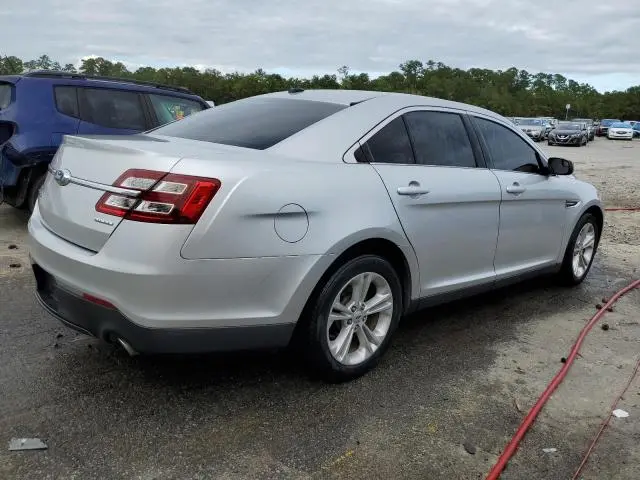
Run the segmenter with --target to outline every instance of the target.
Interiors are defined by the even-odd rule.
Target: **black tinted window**
[[[126,129],[142,131],[146,129],[146,123],[140,96],[136,93],[116,90],[87,88],[82,90],[82,94],[81,99],[82,103],[81,114],[82,120],[105,127],[119,129]]]
[[[415,150],[416,164],[457,167],[476,167],[475,158],[467,132],[461,117],[457,114],[440,112],[424,111],[425,112],[416,111],[405,114],[405,119]]]
[[[57,110],[62,113],[74,117],[79,117],[79,112],[76,88],[68,86],[59,86],[54,88],[54,92],[56,105]]]
[[[539,166],[535,150],[523,139],[509,129],[494,122],[478,118],[474,118],[485,141],[493,162],[493,168],[500,170],[509,170],[535,173],[539,171]]]
[[[0,83],[0,109],[6,108],[11,104],[12,92],[12,84]]]
[[[366,142],[366,146],[369,150],[373,161],[380,163],[386,163],[409,164],[414,163],[414,158],[412,149],[408,134],[402,117],[397,117],[385,126]]]
[[[157,134],[256,149],[266,149],[278,143],[313,124],[347,107],[337,104],[297,99],[269,97],[271,98],[254,98],[233,102],[212,108],[170,124],[158,128],[152,131]]]

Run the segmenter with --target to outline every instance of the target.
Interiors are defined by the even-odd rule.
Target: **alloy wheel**
[[[585,275],[588,269],[595,250],[596,235],[595,226],[591,223],[586,223],[581,229],[576,239],[573,251],[572,266],[574,276],[579,279]]]
[[[327,323],[327,337],[329,349],[334,359],[342,364],[353,366],[361,364],[369,359],[381,345],[389,332],[392,321],[394,300],[390,285],[382,275],[372,272],[365,272],[355,276],[345,283],[333,301]]]

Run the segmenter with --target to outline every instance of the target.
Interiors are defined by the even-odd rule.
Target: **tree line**
[[[72,64],[61,65],[45,54],[34,60],[24,61],[14,56],[0,56],[0,75],[15,74],[41,69],[93,75],[120,77],[187,87],[203,98],[221,104],[254,95],[293,88],[314,89],[322,88],[337,89],[355,89],[411,93],[468,103],[492,110],[506,116],[549,116],[564,119],[566,105],[571,104],[570,117],[640,119],[640,85],[631,87],[623,91],[599,92],[589,84],[576,82],[559,74],[531,73],[514,67],[504,70],[473,68],[466,70],[450,67],[440,62],[411,60],[400,64],[399,69],[388,74],[373,78],[366,73],[354,73],[346,66],[339,67],[335,74],[314,75],[310,78],[285,77],[259,69],[251,73],[223,73],[215,69],[200,70],[190,67],[157,68],[143,67],[130,71],[122,62],[114,62],[101,57],[84,59],[78,69]]]

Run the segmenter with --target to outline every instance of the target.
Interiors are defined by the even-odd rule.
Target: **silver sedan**
[[[73,329],[123,346],[130,354],[202,352],[297,345],[311,366],[332,382],[355,378],[374,366],[387,349],[401,317],[416,309],[484,291],[534,275],[552,273],[568,285],[582,283],[591,266],[603,226],[603,210],[594,186],[575,179],[571,161],[547,157],[518,127],[495,113],[465,104],[411,95],[360,91],[294,90],[244,99],[210,109],[146,133],[127,137],[67,137],[50,165],[45,185],[29,223],[32,259],[39,300],[46,310]]]

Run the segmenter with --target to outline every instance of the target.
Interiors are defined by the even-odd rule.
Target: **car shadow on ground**
[[[567,308],[567,303],[580,305],[589,300],[581,298],[584,288],[570,290],[554,285],[553,279],[544,277],[444,305],[419,311],[403,319],[395,335],[391,347],[376,369],[358,381],[368,383],[367,379],[394,372],[409,375],[415,364],[421,364],[432,373],[455,374],[456,368],[477,369],[490,364],[495,353],[492,348],[493,343],[515,337],[515,329],[526,325],[531,313],[542,315]],[[116,369],[162,387],[182,391],[188,390],[193,392],[213,388],[227,388],[232,385],[234,390],[246,386],[270,383],[298,384],[298,388],[313,388],[323,384],[310,373],[297,355],[290,350],[194,355],[162,355],[129,357],[120,347],[89,340],[87,352],[76,354],[90,356],[84,364],[97,362],[110,369]]]

